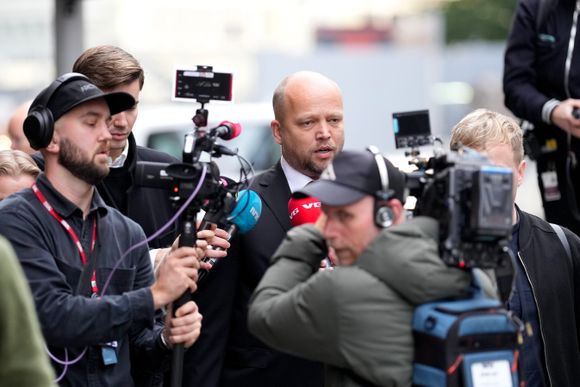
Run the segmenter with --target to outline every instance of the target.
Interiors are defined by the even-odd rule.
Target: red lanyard
[[[67,221],[60,216],[48,202],[35,183],[32,186],[33,191],[41,203],[47,210],[64,228],[70,235],[79,251],[83,266],[87,264],[87,260],[86,255],[78,237]],[[91,278],[91,288],[93,296],[98,295],[99,290],[97,285],[96,276],[96,271],[93,271]],[[91,246],[91,253],[93,253],[96,242],[96,216],[93,219],[92,239]]]

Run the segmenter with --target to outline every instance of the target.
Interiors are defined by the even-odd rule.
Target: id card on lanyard
[[[87,265],[87,258],[83,247],[77,235],[68,222],[61,217],[48,202],[35,183],[34,182],[32,189],[38,199],[44,207],[51,215],[54,218],[59,222],[72,238],[79,252],[83,266]],[[96,271],[93,269],[90,282],[92,297],[97,297],[99,293],[96,278]],[[91,236],[91,254],[94,250],[96,241],[96,218],[93,218],[93,224]]]

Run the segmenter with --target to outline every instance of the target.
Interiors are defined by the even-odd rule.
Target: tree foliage
[[[446,21],[446,43],[454,43],[469,40],[480,40],[501,41],[507,38],[516,4],[518,0],[457,0],[444,3],[443,7],[443,11]]]

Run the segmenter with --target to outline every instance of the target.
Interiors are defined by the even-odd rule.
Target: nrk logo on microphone
[[[250,210],[251,215],[253,216],[256,221],[257,222],[260,216],[260,214],[256,208],[255,207],[251,207]]]

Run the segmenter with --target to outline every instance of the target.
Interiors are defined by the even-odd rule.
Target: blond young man
[[[565,238],[563,244],[554,228],[546,221],[520,210],[514,203],[513,214],[513,231],[510,246],[517,262],[515,290],[507,305],[533,331],[533,335],[526,338],[522,353],[526,386],[577,386],[580,381],[580,311],[577,306],[580,300],[580,238],[566,228],[562,228]],[[477,109],[465,117],[452,129],[451,148],[456,149],[461,145],[469,147],[486,155],[493,164],[512,169],[514,178],[513,195],[514,200],[522,182],[526,165],[522,140],[522,130],[512,118],[486,109]],[[566,250],[565,242],[569,245],[570,255]]]

